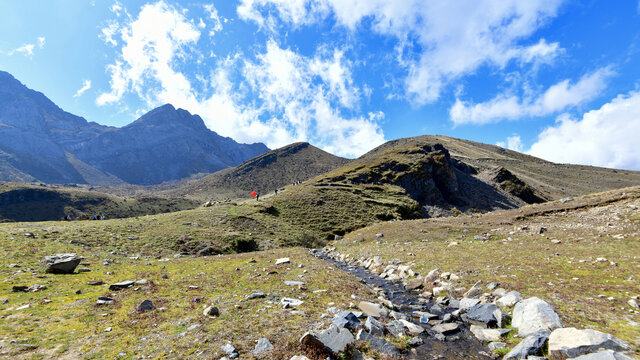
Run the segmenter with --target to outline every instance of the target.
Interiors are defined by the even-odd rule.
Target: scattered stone
[[[490,283],[486,286],[489,291],[493,290],[499,286],[501,284],[497,282],[492,282]]]
[[[281,300],[281,304],[283,304],[286,308],[298,306],[304,303],[304,301],[298,299],[286,298],[282,298]]]
[[[376,336],[384,336],[385,330],[384,325],[373,317],[372,316],[368,316],[366,321],[365,323],[365,327],[370,334]]]
[[[398,338],[405,336],[404,325],[400,320],[396,320],[389,322],[385,325],[387,330],[393,337]]]
[[[305,284],[304,282],[298,281],[284,281],[284,284],[288,286],[300,286]]]
[[[376,235],[376,239],[377,237],[378,239],[383,237],[384,235],[381,233],[377,233]]]
[[[463,320],[464,320],[472,324],[479,325],[483,327],[493,328],[498,326],[498,321],[494,313],[500,309],[495,304],[478,304],[471,308],[466,314],[462,316]]]
[[[91,269],[84,267],[80,268],[78,268],[77,271],[79,273],[91,272]]]
[[[104,329],[103,332],[110,332],[112,331],[112,327],[108,327]]]
[[[99,286],[104,284],[104,282],[99,280],[95,280],[93,281],[89,281],[88,280],[87,285],[94,286]]]
[[[252,299],[261,298],[265,298],[266,296],[265,294],[260,292],[261,293],[253,293],[248,296],[247,299],[251,300]]]
[[[409,291],[415,290],[421,288],[423,285],[423,278],[420,276],[417,277],[409,280],[405,286],[405,289]]]
[[[590,329],[579,330],[575,328],[560,328],[553,331],[549,337],[549,355],[551,360],[562,360],[567,358],[571,358],[586,354],[600,349],[604,349],[618,351],[624,351],[630,348],[628,344],[615,336],[598,331]]]
[[[515,291],[511,291],[506,294],[496,301],[496,304],[501,307],[512,307],[522,300],[521,294],[519,292]]]
[[[217,307],[213,306],[210,306],[204,309],[206,310],[203,311],[203,315],[210,317],[217,317],[220,315],[219,310]]]
[[[29,290],[29,286],[25,285],[15,285],[12,287],[12,291],[15,292],[28,292]]]
[[[329,328],[323,331],[317,331],[313,330],[304,334],[300,339],[300,343],[305,346],[323,351],[327,351],[335,355],[345,352],[346,347],[355,343],[355,339],[349,330],[331,325]]]
[[[424,328],[420,326],[406,320],[397,320],[401,322],[411,335],[418,335],[424,332]]]
[[[432,327],[432,331],[433,330],[443,335],[447,335],[455,333],[459,331],[460,329],[460,325],[456,323],[442,323]]]
[[[227,342],[227,344],[221,347],[221,349],[223,352],[227,354],[227,356],[231,359],[235,359],[239,357],[239,355],[237,351],[231,342]]]
[[[549,331],[541,330],[537,332],[526,337],[519,343],[508,353],[504,356],[503,360],[518,359],[526,359],[530,355],[542,355],[542,349],[545,344],[549,338]]]
[[[477,305],[480,303],[480,299],[464,298],[459,301],[459,305],[458,308],[462,310],[468,310]]]
[[[488,346],[489,350],[494,351],[502,349],[505,349],[507,346],[508,345],[504,342],[492,342],[488,344]]]
[[[137,306],[137,311],[140,312],[144,312],[149,311],[154,309],[154,306],[151,300],[147,299],[143,301],[142,301],[138,307]]]
[[[359,327],[362,327],[362,324],[358,318],[350,311],[343,311],[335,316],[332,321],[337,327],[342,328],[352,329],[353,330]]]
[[[257,340],[257,343],[254,349],[255,350],[250,351],[251,354],[257,355],[261,354],[265,352],[272,351],[274,348],[267,338],[261,338]]]
[[[288,258],[280,258],[276,260],[275,265],[285,264],[290,263],[290,259]]]
[[[635,299],[629,299],[631,300],[627,300],[629,301],[627,302],[629,306],[636,309],[640,308],[640,307],[638,303]]]
[[[571,360],[632,360],[634,359],[623,354],[616,352],[612,350],[605,350],[595,353],[588,354],[586,355],[582,355],[574,358]]]
[[[134,285],[134,281],[125,281],[121,282],[115,283],[109,286],[109,290],[114,291],[116,291],[130,287]]]
[[[380,317],[387,317],[390,313],[381,305],[365,301],[361,301],[358,305],[358,308],[364,312],[367,316]]]
[[[512,326],[518,329],[518,334],[523,337],[535,334],[540,330],[552,331],[563,326],[559,317],[548,303],[536,297],[532,297],[518,302],[514,308]]]
[[[41,261],[41,267],[46,273],[61,274],[69,274],[73,273],[75,269],[81,262],[81,258],[74,253],[64,253],[62,254],[56,254],[44,257]]]
[[[425,342],[419,337],[414,337],[406,341],[407,346],[416,347],[421,345]]]
[[[303,355],[297,355],[293,356],[290,360],[310,360],[309,358]]]
[[[477,325],[471,325],[470,330],[475,336],[478,340],[483,341],[492,341],[490,342],[500,341],[503,337],[511,331],[508,329],[487,329]]]
[[[114,303],[114,300],[111,298],[103,296],[99,296],[97,301],[96,304],[97,305],[109,305]]]
[[[356,336],[357,340],[364,341],[369,344],[370,348],[374,350],[382,355],[393,357],[399,357],[400,353],[398,349],[392,344],[386,340],[381,338],[376,337],[361,329]]]

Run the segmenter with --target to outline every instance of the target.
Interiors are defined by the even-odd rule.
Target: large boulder
[[[368,316],[365,323],[365,327],[367,331],[371,334],[375,336],[384,336],[385,330],[384,324],[374,318],[375,317]]]
[[[69,274],[73,273],[75,269],[81,262],[81,258],[74,253],[64,253],[62,254],[56,254],[44,257],[41,261],[41,267],[46,273],[61,274]]]
[[[478,304],[469,309],[467,313],[462,316],[463,320],[472,324],[478,325],[487,328],[491,328],[500,327],[502,324],[503,315],[500,309],[496,305],[492,304]]]
[[[379,317],[387,317],[389,314],[388,310],[385,309],[382,305],[369,302],[365,301],[361,301],[358,306],[361,311],[368,316]]]
[[[507,329],[488,329],[481,326],[475,325],[471,325],[470,330],[475,336],[478,340],[483,341],[487,341],[494,342],[499,341],[511,330]]]
[[[579,356],[572,359],[573,360],[632,360],[634,359],[623,354],[616,352],[612,350],[604,350],[599,352]]]
[[[598,331],[589,329],[580,330],[575,328],[561,328],[553,331],[549,338],[549,356],[551,360],[563,360],[568,358],[572,358],[602,349],[621,351],[627,350],[629,346],[626,342],[612,335]]]
[[[541,330],[545,330],[550,332],[563,326],[559,317],[548,303],[543,300],[536,297],[532,297],[521,301],[517,303],[513,311],[512,327],[518,328],[518,333],[522,338],[536,333]]]
[[[343,311],[335,316],[332,321],[337,327],[351,329],[356,329],[363,326],[361,322],[351,311]]]
[[[392,344],[386,340],[381,338],[376,337],[361,329],[356,336],[357,340],[367,342],[370,348],[375,351],[382,355],[385,355],[391,357],[398,357],[401,355],[398,349]]]
[[[546,342],[548,341],[550,333],[544,330],[539,331],[530,335],[525,338],[519,343],[508,353],[504,356],[503,360],[520,359],[527,359],[531,355],[542,355],[542,350]]]
[[[333,325],[332,324],[329,328],[323,331],[317,331],[313,330],[304,334],[300,339],[300,343],[305,346],[338,355],[346,350],[347,346],[354,344],[355,340],[350,331],[344,328],[339,328]]]

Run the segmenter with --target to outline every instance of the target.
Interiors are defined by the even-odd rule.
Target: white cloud
[[[562,0],[533,0],[529,1],[511,0],[477,0],[455,1],[426,0],[243,0],[236,10],[242,19],[254,21],[261,26],[273,29],[276,13],[282,21],[298,25],[305,25],[317,22],[332,14],[337,23],[353,30],[366,19],[370,19],[373,31],[398,38],[398,62],[408,73],[405,82],[405,93],[418,104],[436,101],[445,87],[455,80],[472,73],[484,65],[502,68],[513,59],[523,62],[550,62],[560,50],[558,43],[549,44],[543,39],[532,45],[521,44],[550,18],[555,17]],[[412,57],[404,53],[417,53]]]
[[[45,37],[38,37],[37,40],[37,44],[40,49],[42,49],[44,46],[46,41]]]
[[[100,37],[104,42],[113,47],[117,46],[118,44],[117,40],[113,37],[118,34],[119,28],[119,24],[116,22],[111,22],[105,27],[101,29],[101,33]]]
[[[572,84],[568,79],[561,81],[548,88],[545,92],[534,98],[525,98],[521,99],[515,95],[501,94],[486,102],[474,104],[462,101],[458,98],[450,110],[450,118],[456,125],[465,124],[485,124],[502,120],[513,120],[525,117],[536,117],[549,115],[573,107],[578,106],[592,100],[602,92],[606,86],[606,81],[615,73],[607,67],[585,75],[578,81]]]
[[[85,92],[91,88],[91,80],[83,80],[83,84],[81,88],[77,90],[77,91],[73,96],[74,98],[78,98],[80,96]]]
[[[226,18],[219,16],[218,12],[214,5],[212,4],[208,4],[203,6],[205,10],[209,15],[210,19],[213,20],[213,25],[209,33],[210,36],[214,36],[216,32],[218,32],[222,30],[223,29],[222,22],[226,22]]]
[[[46,41],[45,37],[39,37],[36,39],[36,43],[31,43],[25,44],[15,49],[11,50],[7,53],[10,57],[17,53],[28,57],[32,57],[37,45],[37,48],[42,49],[44,46]]]
[[[516,134],[513,135],[508,137],[506,142],[500,142],[496,143],[496,145],[501,147],[520,152],[522,152],[524,148],[522,141],[520,136]]]
[[[568,115],[564,114],[558,118],[556,125],[547,128],[539,134],[537,141],[533,144],[528,153],[554,162],[583,164],[608,167],[640,170],[640,146],[638,146],[638,134],[640,134],[640,92],[632,92],[625,95],[620,95],[599,109],[590,111],[584,114],[581,119],[573,119]]]
[[[274,40],[268,41],[264,52],[257,53],[255,61],[246,60],[238,53],[220,58],[212,67],[209,76],[195,75],[192,80],[179,70],[183,65],[189,66],[189,61],[199,62],[202,58],[195,48],[201,34],[195,21],[186,18],[185,13],[161,1],[143,6],[137,18],[117,28],[114,34],[120,34],[121,53],[107,68],[110,78],[110,90],[99,95],[95,102],[102,106],[120,102],[126,94],[133,93],[146,102],[149,108],[168,103],[200,115],[210,129],[241,142],[264,142],[270,147],[279,147],[295,141],[309,141],[320,147],[340,155],[357,156],[385,141],[379,123],[385,116],[381,113],[372,113],[365,116],[350,115],[357,112],[362,92],[354,83],[351,76],[351,62],[346,59],[342,50],[328,51],[322,46],[314,57],[305,57],[289,49],[280,48]]]

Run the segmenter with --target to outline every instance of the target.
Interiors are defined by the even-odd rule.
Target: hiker
[[[100,218],[100,220],[105,220],[105,216],[103,215],[101,215]]]
[[[275,189],[275,194],[277,197],[278,193],[278,189]]]
[[[256,193],[256,200],[259,201],[259,195],[260,194]]]

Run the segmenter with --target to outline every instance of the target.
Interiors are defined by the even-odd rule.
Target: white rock
[[[517,303],[514,309],[513,314],[512,326],[518,328],[518,334],[523,337],[534,334],[540,330],[552,331],[563,326],[559,317],[548,303],[543,300],[536,297],[532,297],[521,301]]]
[[[615,336],[591,329],[580,330],[575,328],[561,328],[553,331],[549,337],[549,354],[552,359],[558,358],[559,359],[572,358],[592,352],[601,349],[605,349],[617,351],[624,351],[630,348],[628,344]]]
[[[521,294],[519,292],[515,291],[510,291],[496,301],[496,305],[500,306],[501,307],[512,307],[522,300]]]

